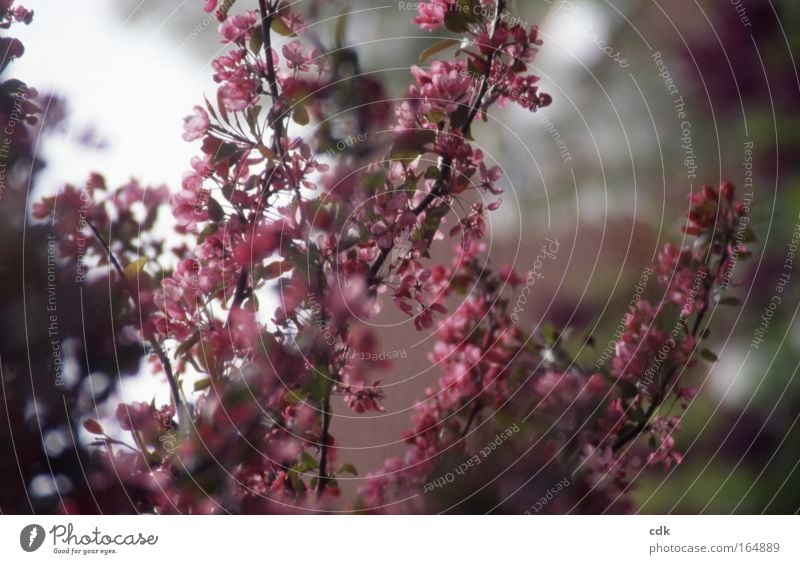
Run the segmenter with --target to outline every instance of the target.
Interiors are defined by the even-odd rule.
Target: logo
[[[41,526],[37,524],[31,524],[23,528],[20,534],[20,544],[22,549],[27,552],[33,552],[40,548],[45,539],[45,529]]]

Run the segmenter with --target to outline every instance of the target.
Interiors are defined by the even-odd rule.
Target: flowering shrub
[[[692,195],[684,231],[696,241],[683,249],[667,243],[654,266],[665,292],[659,301],[640,300],[627,317],[608,371],[588,371],[571,354],[567,337],[552,328],[528,335],[514,306],[531,286],[510,266],[489,264],[485,242],[487,215],[501,206],[502,174],[473,143],[473,128],[494,105],[516,104],[533,112],[552,103],[529,69],[542,42],[536,27],[529,29],[510,14],[506,0],[440,0],[420,3],[414,22],[425,30],[445,30],[454,36],[424,53],[439,60],[411,69],[411,83],[402,101],[394,105],[379,79],[352,71],[356,54],[342,49],[327,55],[305,36],[306,21],[284,1],[258,0],[253,6],[208,0],[204,11],[216,12],[227,51],[212,62],[217,97],[196,106],[184,121],[184,139],[199,147],[178,189],[144,187],[135,181],[111,191],[100,174],[33,205],[35,218],[56,222],[58,258],[110,278],[116,301],[114,335],[123,343],[138,347],[170,384],[171,405],[121,404],[116,408],[117,425],[131,437],[125,440],[91,417],[81,422],[93,441],[91,479],[96,490],[123,488],[135,511],[166,513],[264,512],[340,510],[402,512],[442,511],[464,503],[446,477],[451,468],[469,468],[469,479],[484,484],[466,509],[526,512],[555,484],[569,484],[557,498],[539,506],[546,511],[629,511],[629,478],[647,466],[680,464],[673,436],[681,427],[673,406],[685,406],[695,393],[684,373],[700,354],[711,361],[714,354],[702,348],[705,314],[727,288],[744,215],[730,183]],[[342,455],[330,430],[335,396],[356,413],[382,411],[381,373],[388,365],[365,360],[378,354],[378,339],[368,321],[384,307],[394,307],[411,319],[416,330],[435,335],[429,358],[442,375],[413,409],[404,456],[389,459],[366,479],[354,499],[340,500],[338,477],[358,472]],[[27,11],[4,2],[3,21],[31,19]],[[431,258],[435,241],[441,240],[453,250],[441,265]],[[175,232],[166,237],[155,226],[168,207]],[[480,481],[489,466],[506,469],[498,480]],[[461,217],[450,211],[457,200],[471,202]],[[296,129],[312,124],[314,133],[301,138]],[[192,396],[184,392],[184,380],[195,380]],[[275,48],[274,34],[289,37]]]

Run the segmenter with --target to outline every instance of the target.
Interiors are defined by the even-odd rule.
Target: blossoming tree
[[[680,427],[680,411],[696,392],[685,380],[696,358],[715,359],[701,344],[707,333],[706,313],[730,286],[733,266],[753,234],[741,228],[745,215],[729,183],[692,194],[684,231],[695,241],[682,249],[667,243],[653,268],[664,291],[652,301],[640,299],[628,312],[610,364],[594,371],[577,362],[565,333],[550,327],[533,332],[519,317],[514,299],[531,292],[526,273],[490,261],[484,241],[486,216],[501,206],[503,176],[473,141],[493,107],[516,104],[533,113],[552,102],[529,69],[542,43],[536,27],[528,28],[510,13],[506,0],[439,0],[419,3],[416,26],[452,36],[424,52],[401,101],[394,103],[380,80],[359,70],[357,52],[343,46],[327,50],[292,4],[276,0],[206,1],[205,11],[217,15],[226,52],[212,61],[217,96],[202,101],[184,121],[184,139],[199,147],[178,189],[144,187],[133,181],[114,190],[96,173],[81,187],[69,186],[33,205],[33,217],[58,226],[58,255],[65,270],[86,267],[112,287],[116,340],[137,349],[169,383],[172,402],[161,407],[144,401],[118,405],[115,417],[127,438],[87,414],[77,422],[93,437],[89,478],[95,488],[124,490],[128,502],[104,510],[182,513],[317,511],[403,512],[464,511],[630,511],[629,482],[645,466],[680,464],[673,437]],[[382,373],[392,368],[363,360],[378,349],[378,339],[369,321],[387,306],[404,312],[417,330],[435,336],[429,359],[442,376],[413,408],[403,457],[391,458],[363,479],[356,495],[342,497],[339,481],[358,472],[343,456],[331,431],[336,397],[354,412],[383,411]],[[6,21],[29,17],[6,0],[0,4]],[[171,210],[173,234],[155,228],[163,208]],[[432,260],[435,242],[452,250],[444,264]],[[563,482],[567,487],[541,504],[542,493]],[[59,510],[89,510],[65,500]],[[473,483],[467,496],[455,477]]]

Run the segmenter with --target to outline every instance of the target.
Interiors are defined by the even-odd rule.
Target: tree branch
[[[488,55],[486,61],[486,67],[481,78],[481,85],[468,113],[466,120],[458,130],[461,135],[466,135],[469,131],[483,104],[484,98],[489,89],[492,68],[498,49],[494,48]],[[446,188],[450,178],[452,160],[451,156],[445,156],[438,166],[439,178],[432,189],[426,196],[412,211],[417,217],[427,210],[434,200],[446,194]],[[382,248],[378,256],[370,267],[367,276],[367,283],[369,290],[381,283],[378,274],[394,247],[394,241],[388,248]],[[489,36],[491,39],[500,20],[502,11],[505,7],[505,0],[497,0],[496,5],[495,15]]]
[[[652,401],[644,415],[637,425],[617,438],[611,449],[616,451],[635,439],[646,430],[655,411],[662,405],[668,394],[675,373],[681,366],[675,366],[670,371],[656,397]],[[703,308],[697,315],[689,333],[695,340],[699,334],[703,320],[710,305],[711,294],[716,280],[727,260],[730,234],[727,234],[725,243],[715,272],[709,272],[704,282],[704,295]],[[695,351],[697,344],[695,341]]]
[[[178,419],[178,424],[181,426],[188,421],[188,413],[182,399],[181,391],[174,374],[170,361],[161,344],[153,339],[150,343],[164,370],[169,384]],[[136,309],[141,311],[139,302],[136,293],[119,262],[107,243],[91,220],[87,219],[87,223],[106,253],[113,267],[121,278]]]

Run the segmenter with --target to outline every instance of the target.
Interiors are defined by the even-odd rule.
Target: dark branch
[[[481,78],[481,84],[478,93],[473,101],[466,119],[459,129],[461,135],[467,135],[482,106],[486,95],[490,87],[491,72],[498,50],[494,49],[488,55],[486,61],[486,67]],[[438,167],[439,177],[433,188],[426,196],[412,211],[417,217],[427,210],[433,201],[445,195],[451,172],[452,158],[448,156],[443,158]],[[394,243],[386,248],[382,248],[378,256],[370,267],[367,276],[367,282],[369,289],[376,286],[382,281],[377,276],[394,247]],[[493,34],[499,22],[505,5],[505,0],[498,0],[496,4],[495,17],[492,24],[490,38]]]
[[[179,425],[183,425],[185,417],[184,415],[185,407],[182,398],[179,386],[173,372],[170,360],[160,344],[153,339],[151,342],[155,353],[161,363],[167,377],[175,407]],[[136,293],[119,262],[112,251],[109,245],[102,236],[97,228],[91,221],[87,219],[87,223],[106,253],[113,267],[121,278],[135,307],[140,311],[140,307]]]

